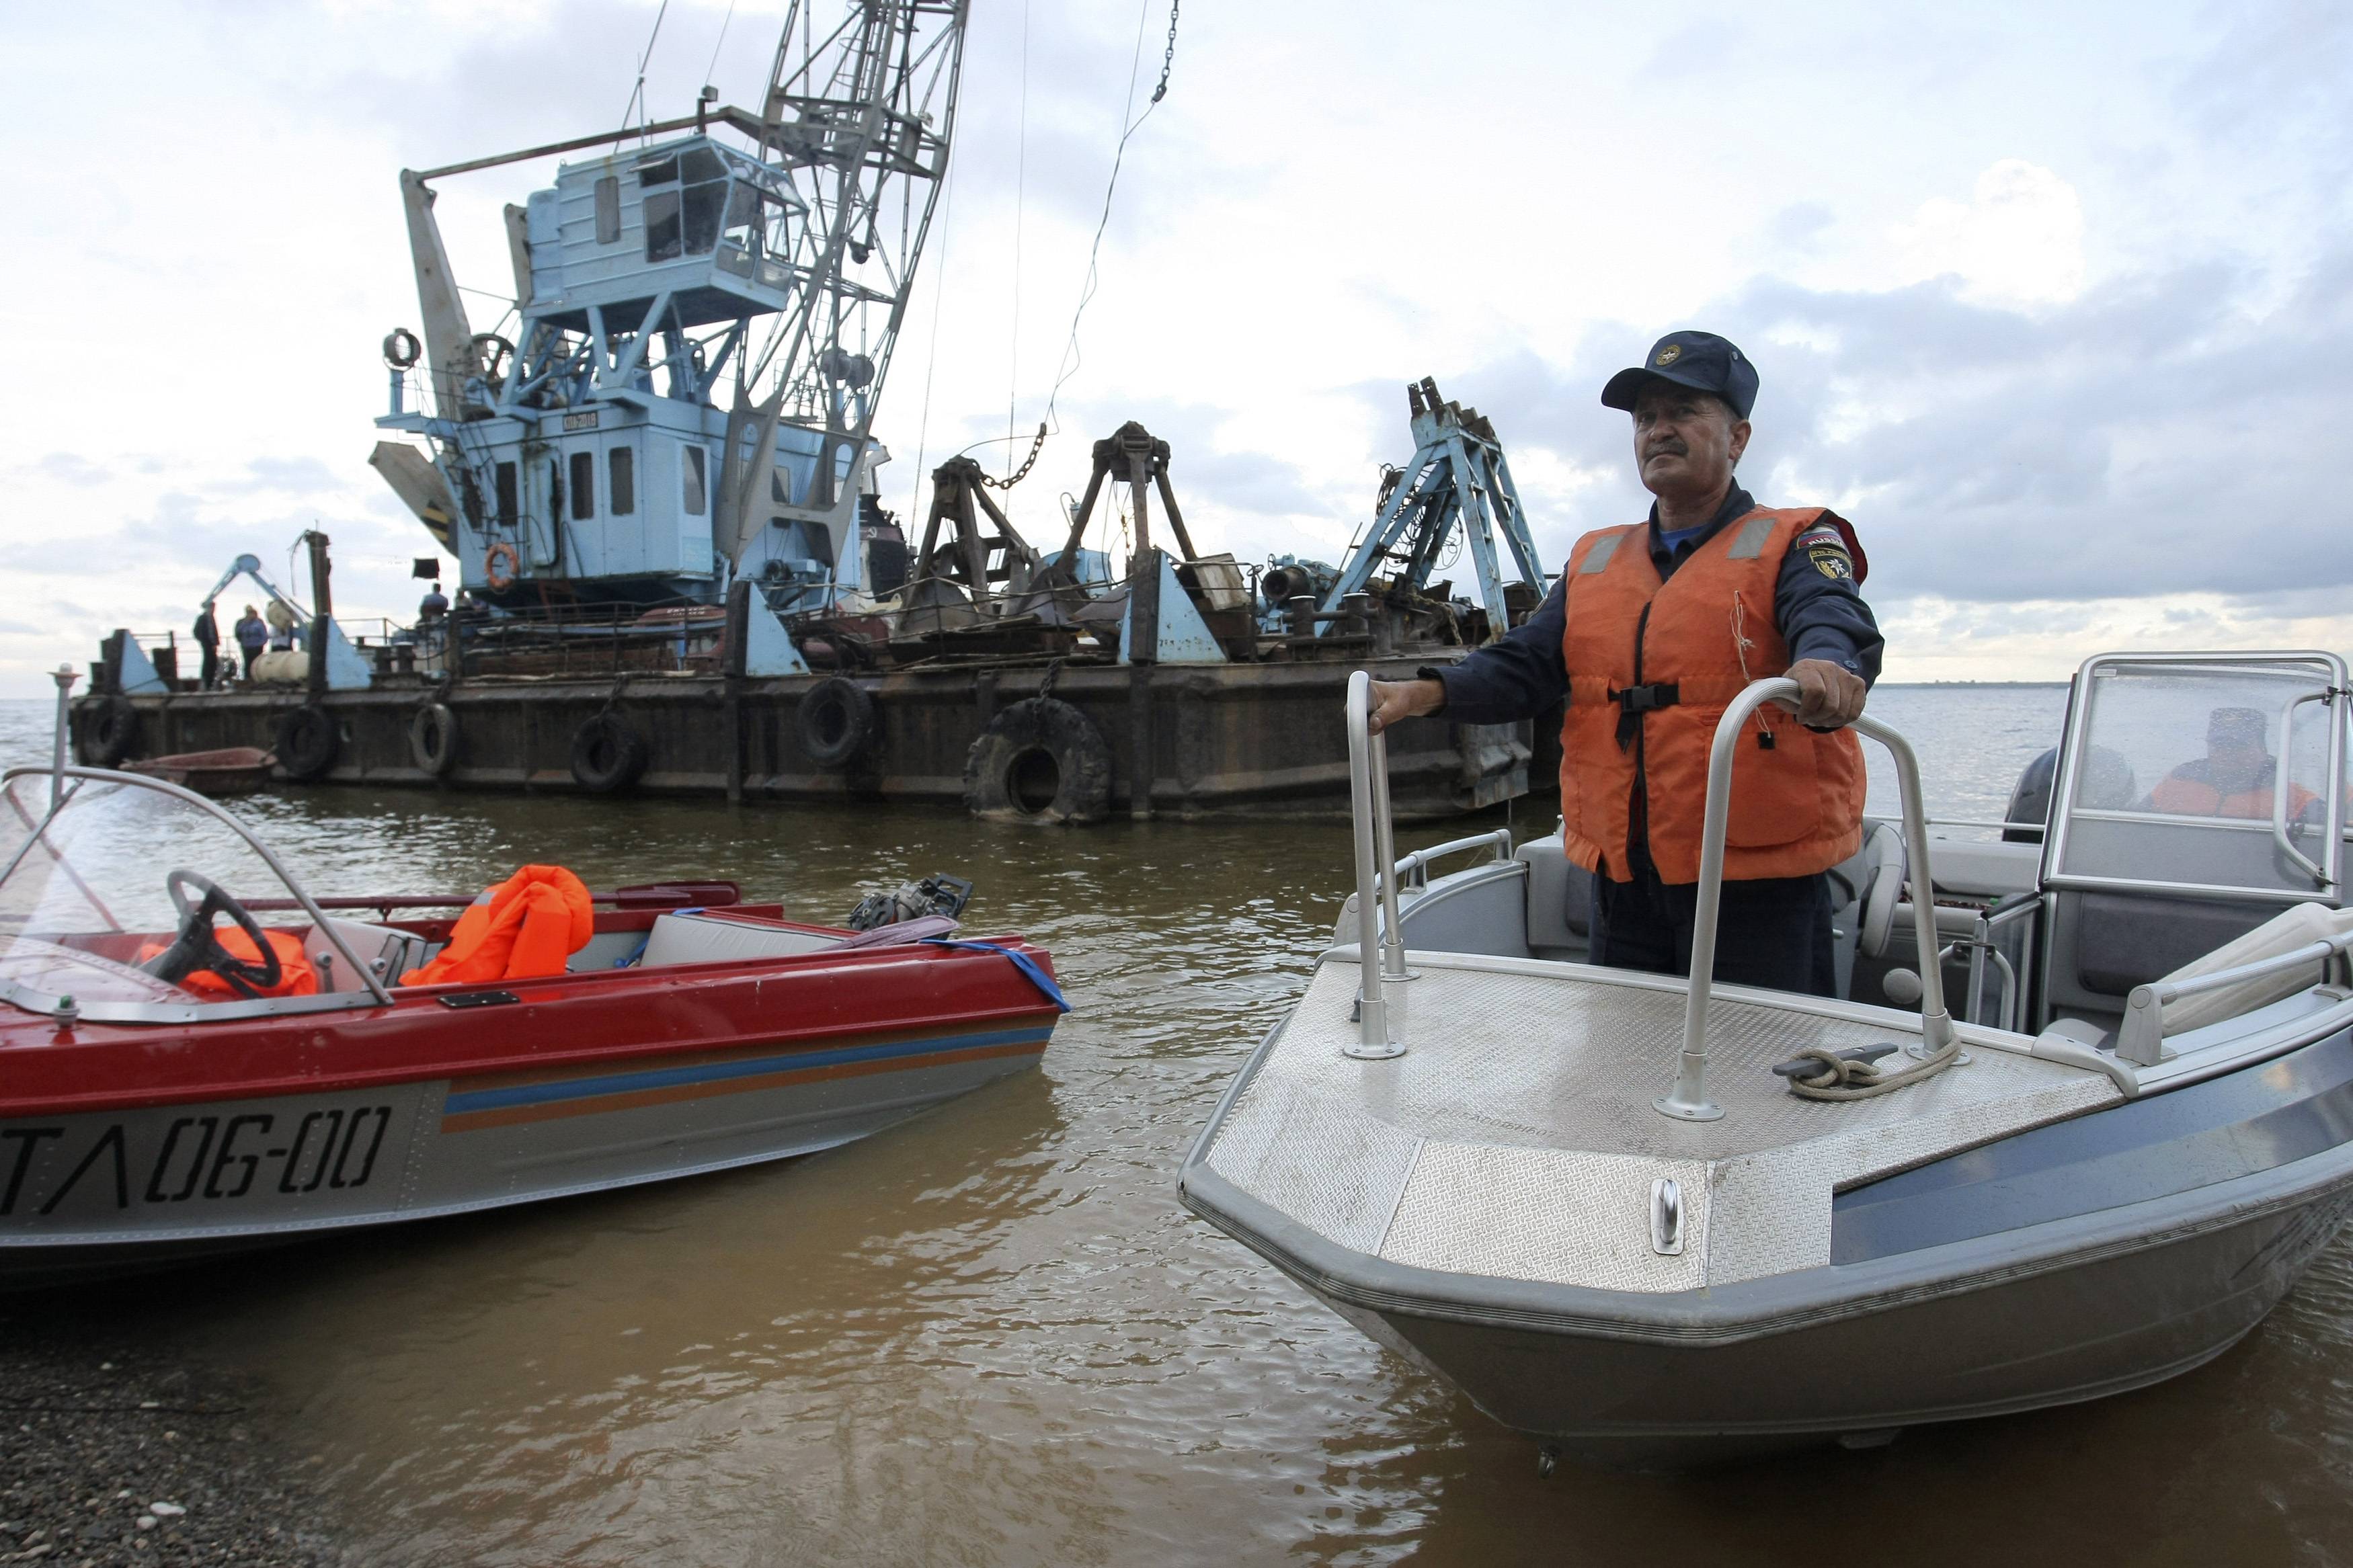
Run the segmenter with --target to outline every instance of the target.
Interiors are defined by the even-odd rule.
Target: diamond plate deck
[[[1715,1123],[1677,1122],[1650,1104],[1668,1086],[1682,1040],[1685,994],[1566,965],[1507,972],[1455,955],[1415,953],[1418,979],[1390,988],[1392,1016],[1408,1054],[1387,1062],[1345,1058],[1357,973],[1353,959],[1326,958],[1264,1062],[1219,1126],[1208,1163],[1229,1181],[1339,1244],[1401,1264],[1510,1279],[1651,1292],[1691,1289],[1827,1263],[1834,1191],[2119,1100],[2105,1076],[2001,1049],[1973,1046],[1968,1063],[1891,1095],[1845,1104],[1798,1100],[1768,1069],[1804,1047],[1917,1041],[1917,1030],[1718,994],[1711,1009],[1709,1092],[1727,1113]],[[1683,1189],[1688,1238],[1682,1257],[1659,1257],[1649,1246],[1649,1191],[1657,1176],[1673,1176]]]

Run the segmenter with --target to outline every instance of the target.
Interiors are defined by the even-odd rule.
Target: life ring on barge
[[[1093,723],[1073,705],[1050,697],[1033,697],[1015,703],[994,716],[968,750],[964,772],[967,809],[983,819],[1046,826],[1098,822],[1108,815],[1112,780],[1110,749]]]
[[[828,772],[842,769],[867,752],[876,736],[876,711],[872,696],[853,680],[836,675],[819,683],[801,700],[795,718],[803,751],[817,768]]]
[[[111,694],[87,708],[79,748],[84,764],[111,769],[129,757],[137,748],[140,728],[138,710],[129,699],[119,694]]]
[[[485,553],[483,569],[486,586],[495,592],[502,592],[514,584],[520,574],[521,560],[516,547],[511,542],[500,541],[491,544]]]
[[[420,771],[436,779],[445,776],[454,764],[461,731],[458,718],[445,703],[434,701],[422,704],[413,712],[406,733],[413,763]]]
[[[639,733],[611,711],[603,711],[586,721],[574,734],[570,754],[571,771],[578,785],[591,794],[612,794],[634,784],[644,770],[649,754],[647,742]]]

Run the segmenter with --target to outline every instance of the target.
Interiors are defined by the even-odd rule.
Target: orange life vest
[[[583,947],[594,933],[594,905],[585,884],[566,868],[551,866],[524,866],[507,880],[489,889],[460,917],[445,949],[424,967],[403,973],[402,985],[491,982],[562,973],[568,955]]]
[[[1817,522],[1835,526],[1852,550],[1852,533],[1836,515],[1816,509],[1758,509],[1720,529],[1662,583],[1647,546],[1647,523],[1597,531],[1579,539],[1568,562],[1564,653],[1570,690],[1562,730],[1561,798],[1567,856],[1586,869],[1625,874],[1634,792],[1645,795],[1648,851],[1662,882],[1697,881],[1710,747],[1718,720],[1749,680],[1786,674],[1791,658],[1773,616],[1782,561],[1794,538]],[[1735,752],[1724,874],[1728,880],[1793,877],[1823,871],[1859,850],[1866,778],[1859,741],[1850,730],[1816,732],[1769,703],[1751,721]],[[1636,688],[1659,697],[1664,685],[1675,689],[1672,704],[1645,708]]]
[[[2272,780],[2268,776],[2254,786],[2226,794],[2210,780],[2186,775],[2180,769],[2156,785],[2150,800],[2155,810],[2172,814],[2256,819],[2270,819],[2274,798]],[[2314,792],[2293,781],[2289,782],[2286,817],[2295,822],[2319,798]]]
[[[281,930],[263,927],[263,934],[280,963],[280,980],[273,986],[248,984],[256,994],[268,997],[315,994],[318,991],[317,975],[299,937]],[[188,973],[179,983],[182,987],[206,1000],[243,1000],[246,996],[213,970],[200,969]],[[215,939],[230,957],[259,967],[262,962],[259,949],[242,929],[229,927],[216,929]],[[160,942],[144,944],[136,953],[136,962],[143,963],[165,951],[168,944]]]

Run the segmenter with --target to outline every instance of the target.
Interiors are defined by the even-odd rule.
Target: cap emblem
[[[1682,345],[1677,343],[1670,343],[1658,350],[1653,364],[1662,367],[1672,364],[1681,356]]]

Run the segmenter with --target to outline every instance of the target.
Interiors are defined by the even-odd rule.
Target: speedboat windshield
[[[2183,890],[2296,900],[2334,895],[2342,807],[2342,677],[2327,657],[2106,656],[2087,664],[2052,868],[2057,885],[2162,885]]]
[[[198,1016],[190,1010],[313,994],[322,989],[301,949],[312,923],[302,895],[241,828],[207,804],[154,781],[69,770],[56,800],[50,773],[26,770],[0,781],[0,997],[25,1010],[129,1021]]]

